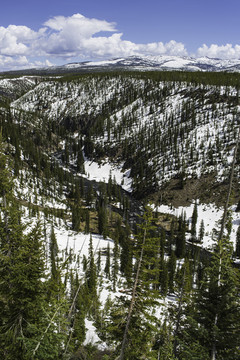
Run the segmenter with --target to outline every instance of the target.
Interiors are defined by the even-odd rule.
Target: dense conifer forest
[[[8,360],[45,360],[49,359],[70,360],[193,360],[236,360],[240,358],[239,299],[240,215],[239,169],[240,105],[239,101],[240,75],[236,73],[170,72],[119,72],[58,76],[0,76],[0,358]],[[212,206],[222,214],[209,231],[211,219],[199,217],[204,206]],[[170,210],[181,206],[181,211],[174,215]],[[185,210],[190,203],[192,207],[190,217]],[[210,245],[206,246],[206,237]]]

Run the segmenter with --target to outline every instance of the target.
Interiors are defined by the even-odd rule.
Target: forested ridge
[[[0,273],[0,355],[2,359],[118,359],[123,360],[162,359],[239,359],[239,271],[236,265],[240,256],[240,228],[233,234],[239,222],[240,199],[239,194],[239,90],[240,76],[235,73],[135,72],[113,72],[55,77],[24,76],[0,78]],[[223,215],[211,234],[211,247],[202,252],[207,223],[198,224],[198,214],[201,204],[213,204],[224,207]],[[160,212],[160,205],[186,206],[189,201],[195,206],[189,219],[184,212],[177,216]],[[102,182],[92,181],[91,173],[93,164],[99,167],[99,173],[109,165],[111,169]],[[121,177],[117,178],[113,174],[117,167]],[[87,338],[91,327],[93,339]]]

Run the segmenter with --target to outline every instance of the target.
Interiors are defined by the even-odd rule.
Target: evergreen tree
[[[88,262],[86,273],[86,283],[89,294],[96,296],[96,290],[97,280],[96,267],[94,259],[93,248],[92,240],[92,236],[90,235],[89,247]]]
[[[130,239],[130,235],[128,230],[126,234],[122,228],[119,236],[119,240],[121,240],[121,244],[120,263],[120,271],[125,275],[126,279],[130,284],[131,282],[132,273],[133,253],[133,244],[131,240]]]
[[[202,218],[199,231],[199,242],[202,242],[204,237],[205,229],[204,225],[204,221]]]
[[[132,290],[132,295],[130,300],[123,297],[118,299],[116,304],[113,307],[113,311],[108,320],[112,334],[108,334],[113,337],[118,344],[122,341],[119,359],[134,360],[142,358],[151,358],[151,354],[154,354],[153,345],[154,334],[157,330],[157,320],[154,315],[154,305],[158,304],[159,291],[155,290],[155,286],[158,280],[159,266],[159,239],[156,237],[152,237],[152,232],[154,228],[152,224],[152,211],[147,208],[143,218],[143,222],[140,227],[136,244],[135,255],[137,260],[136,265],[136,272]],[[126,314],[126,307],[129,308]],[[123,317],[125,320],[123,323]]]
[[[69,316],[71,317],[71,326],[68,340],[65,347],[64,355],[70,356],[73,354],[77,353],[79,349],[82,345],[85,339],[86,333],[85,319],[87,311],[87,305],[89,305],[88,295],[85,287],[80,284],[77,275],[75,281],[74,279],[74,284],[72,284],[73,289],[72,290],[73,295],[72,300],[74,305],[70,312]]]
[[[169,282],[168,275],[168,269],[167,262],[166,262],[163,257],[161,264],[160,271],[161,272],[160,281],[161,292],[163,296],[166,296],[168,291],[168,280]]]
[[[98,211],[98,226],[99,234],[103,235],[104,238],[106,238],[108,234],[108,222],[107,213],[106,209],[102,206],[99,206]]]
[[[236,237],[236,248],[235,253],[236,257],[238,257],[239,259],[240,255],[240,226],[238,226]]]
[[[181,350],[183,355],[179,358],[186,358],[186,352],[189,356],[196,356],[196,352],[200,352],[201,354],[205,354],[205,359],[227,359],[232,360],[239,359],[240,353],[238,344],[240,340],[239,319],[240,315],[239,288],[239,279],[236,270],[232,267],[231,258],[231,248],[227,240],[220,240],[213,255],[210,266],[205,273],[205,276],[193,302],[192,307],[193,311],[187,317]]]
[[[117,279],[119,268],[119,250],[118,239],[116,238],[114,242],[113,256],[112,273],[113,290],[116,291],[116,285]]]
[[[84,175],[85,171],[84,164],[84,160],[82,152],[82,150],[80,149],[77,154],[77,172],[83,173]]]
[[[55,279],[58,277],[57,270],[57,265],[56,263],[58,251],[58,247],[56,237],[54,232],[54,228],[53,225],[51,229],[50,240],[49,248],[50,252],[51,268],[51,274],[53,279]]]
[[[106,261],[104,271],[106,275],[107,278],[110,278],[110,247],[109,243],[108,243],[106,255]]]
[[[168,274],[169,284],[169,292],[172,293],[174,292],[174,282],[175,278],[176,262],[176,257],[173,250],[172,252],[171,250],[171,254],[168,261],[168,268],[169,276]]]
[[[198,215],[197,204],[197,202],[195,202],[192,216],[191,229],[191,231],[192,241],[196,241],[196,227]]]
[[[173,337],[172,332],[170,326],[166,324],[166,319],[162,325],[161,324],[160,330],[156,337],[153,349],[156,350],[157,357],[153,358],[155,359],[160,360],[176,360],[176,359],[173,352]]]
[[[176,241],[176,256],[179,258],[183,257],[185,255],[186,239],[186,234],[185,236],[186,230],[186,222],[185,217],[182,216],[184,215],[181,215],[178,220],[178,229]]]

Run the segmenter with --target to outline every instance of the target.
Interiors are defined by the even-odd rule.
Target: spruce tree
[[[193,211],[192,216],[191,229],[191,233],[193,243],[195,240],[196,242],[196,227],[198,215],[197,204],[197,202],[195,202]]]
[[[205,231],[204,223],[204,221],[202,218],[200,225],[199,233],[199,237],[198,237],[199,239],[200,244],[203,240]]]
[[[116,238],[114,242],[113,256],[112,273],[113,290],[116,291],[116,285],[117,279],[119,268],[119,250],[118,239]]]
[[[236,237],[236,248],[235,253],[236,257],[238,257],[239,259],[240,255],[240,226],[238,226]]]
[[[168,273],[169,271],[168,279],[169,285],[168,283],[169,288],[169,292],[172,293],[174,292],[174,283],[175,279],[176,263],[176,257],[173,250],[172,252],[171,250],[171,254],[168,261]]]
[[[106,255],[106,259],[104,271],[106,275],[107,278],[110,278],[110,247],[109,243],[108,243]]]
[[[176,240],[176,252],[175,252],[177,257],[180,258],[184,257],[185,253],[186,243],[186,221],[184,216],[182,215],[181,215],[178,220],[178,230]]]
[[[94,257],[93,249],[92,236],[91,234],[90,236],[89,247],[88,262],[86,272],[86,283],[89,294],[90,294],[95,297],[96,293],[97,280],[96,267]]]

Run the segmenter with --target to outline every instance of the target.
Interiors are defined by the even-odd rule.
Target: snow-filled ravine
[[[84,161],[85,174],[81,174],[82,177],[86,177],[90,180],[94,180],[98,182],[103,182],[107,183],[109,180],[111,176],[112,180],[116,182],[116,184],[121,185],[124,190],[130,192],[132,191],[132,180],[129,176],[130,174],[130,170],[126,170],[124,171],[122,170],[122,166],[120,165],[113,164],[107,161],[109,159],[105,159],[104,163],[98,163],[94,161],[86,160]]]

